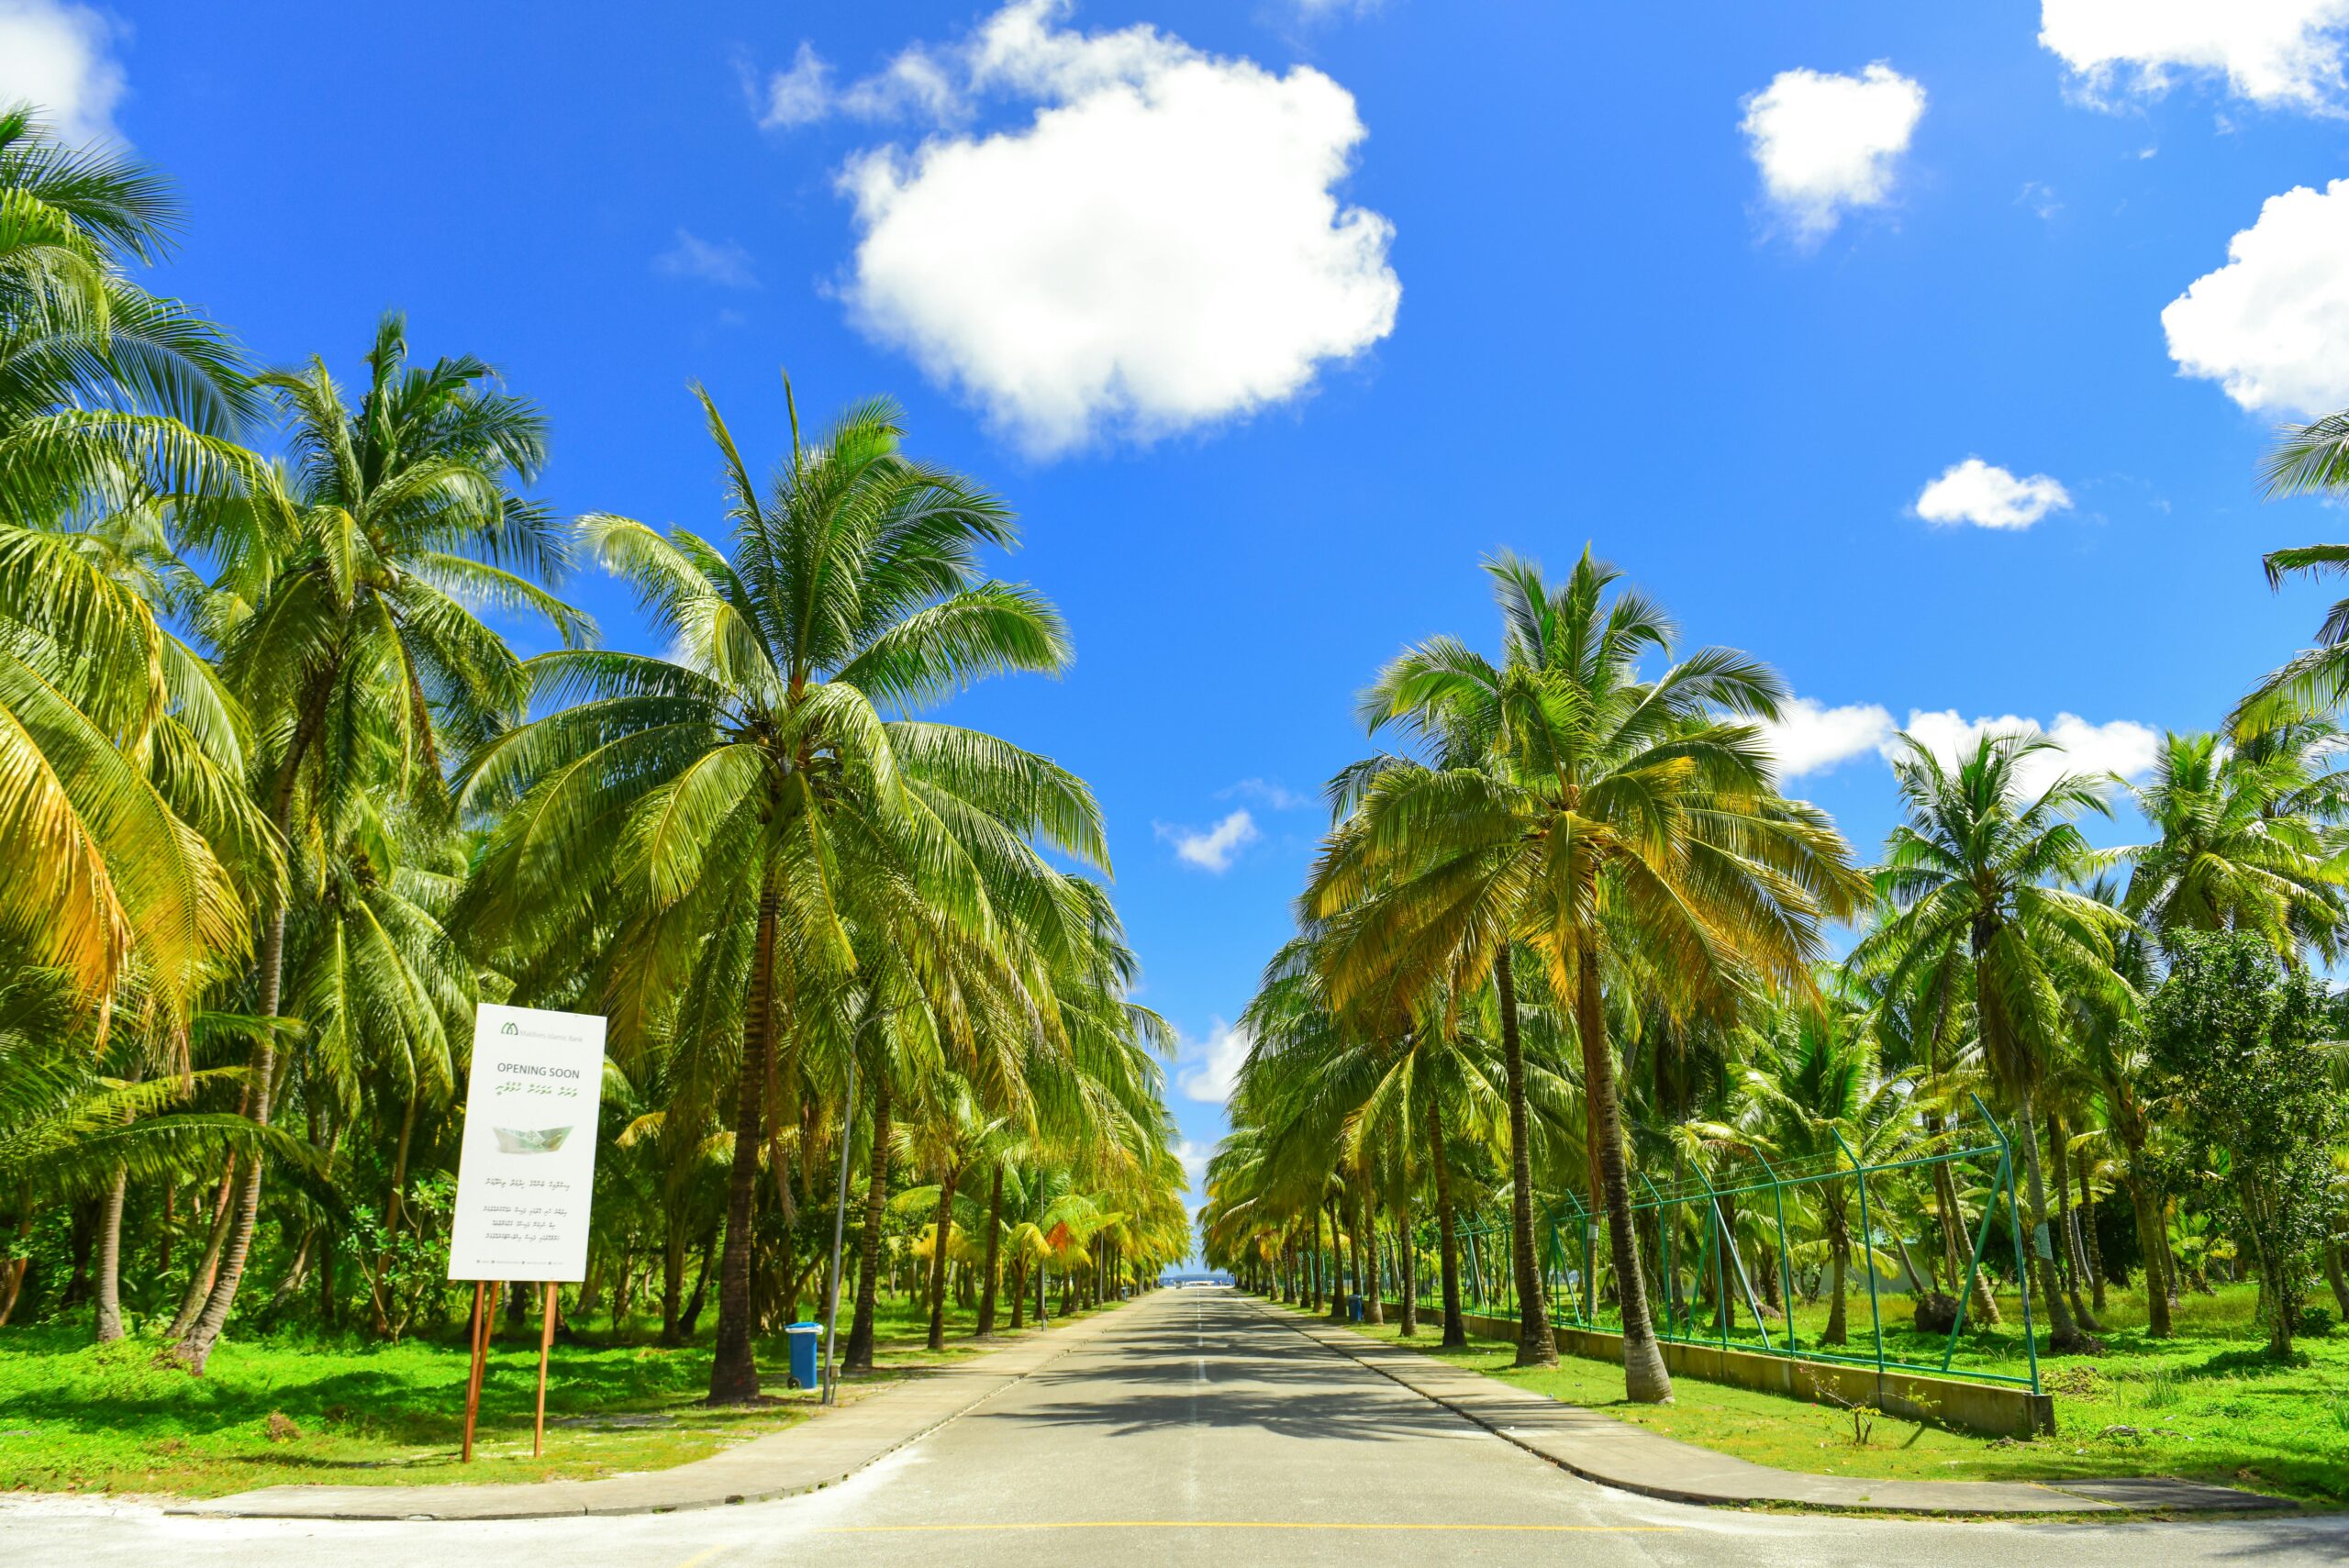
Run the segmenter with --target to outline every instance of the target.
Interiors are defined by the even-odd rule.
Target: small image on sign
[[[559,1151],[573,1129],[566,1126],[549,1129],[523,1129],[496,1127],[492,1129],[500,1153],[529,1155],[551,1153]]]

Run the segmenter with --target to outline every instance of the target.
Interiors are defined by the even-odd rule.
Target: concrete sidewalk
[[[1100,1333],[1119,1313],[1102,1312],[818,1413],[802,1424],[674,1468],[588,1481],[405,1486],[289,1485],[189,1503],[168,1511],[179,1516],[361,1520],[484,1520],[659,1513],[760,1501],[804,1493],[837,1484],[875,1461],[963,1414]]]
[[[2066,1481],[2062,1484],[1904,1481],[1805,1474],[1771,1468],[1673,1440],[1590,1409],[1568,1405],[1388,1341],[1267,1306],[1263,1309],[1323,1347],[1360,1362],[1526,1450],[1590,1481],[1666,1500],[1723,1506],[1774,1504],[1820,1508],[1958,1516],[2113,1515],[2133,1512],[2232,1511],[2295,1508],[2295,1501],[2193,1482],[2161,1477]]]

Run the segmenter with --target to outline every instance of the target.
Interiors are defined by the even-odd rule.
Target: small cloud
[[[829,83],[829,67],[807,41],[799,43],[790,68],[772,73],[761,91],[745,66],[746,84],[751,88],[752,106],[760,127],[770,129],[788,129],[819,121],[829,114],[834,104]]]
[[[2051,219],[2063,209],[2063,204],[2057,199],[2052,187],[2041,182],[2032,181],[2024,183],[2016,204],[2028,206],[2042,220]]]
[[[1930,522],[1945,525],[1970,523],[1983,528],[2011,530],[2028,528],[2052,511],[2069,508],[2073,502],[2062,484],[2043,473],[2020,479],[2009,471],[1970,456],[1927,484],[1914,505],[1915,515]]]
[[[1275,782],[1253,777],[1241,780],[1217,793],[1217,799],[1241,797],[1260,800],[1275,810],[1284,811],[1307,808],[1318,804],[1314,797],[1292,791]]]
[[[1883,751],[1896,731],[1891,712],[1877,704],[1852,705],[1829,708],[1813,699],[1798,697],[1782,704],[1779,718],[1762,724],[1765,743],[1778,762],[1782,781],[1824,773],[1853,758]]]
[[[52,0],[0,0],[0,105],[29,104],[61,141],[76,146],[119,137],[112,115],[127,90],[126,72],[111,52],[113,44],[128,30],[95,9]]]
[[[1178,1074],[1178,1084],[1186,1097],[1202,1103],[1227,1104],[1252,1042],[1247,1031],[1217,1019],[1205,1041],[1184,1041],[1179,1060],[1191,1064]]]
[[[1194,1197],[1204,1197],[1204,1176],[1207,1164],[1213,1152],[1213,1146],[1186,1138],[1177,1141],[1174,1151],[1184,1172],[1186,1189]]]
[[[736,241],[713,242],[703,239],[685,229],[678,228],[674,246],[653,259],[653,270],[666,276],[696,279],[731,288],[752,289],[758,286],[748,251]]]
[[[1740,126],[1763,180],[1765,197],[1802,243],[1815,243],[1834,228],[1846,210],[1883,206],[1891,199],[1898,163],[1927,106],[1921,84],[1879,61],[1854,76],[1799,69],[1781,72],[1765,88],[1742,101],[1746,113]]]
[[[1241,848],[1262,837],[1250,812],[1243,807],[1230,814],[1208,830],[1156,823],[1155,831],[1160,840],[1174,842],[1178,859],[1218,874],[1227,870]]]

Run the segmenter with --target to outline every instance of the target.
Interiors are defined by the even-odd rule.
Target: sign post
[[[606,1026],[601,1017],[482,1004],[477,1012],[451,1234],[449,1279],[476,1282],[473,1359],[467,1387],[462,1459],[469,1462],[501,1281],[541,1281],[543,1308],[533,1454],[542,1453],[545,1389],[559,1284],[584,1280]]]

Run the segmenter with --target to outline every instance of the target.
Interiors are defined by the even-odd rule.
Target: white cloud
[[[2009,471],[1973,456],[1949,468],[1924,487],[1913,506],[1917,516],[1930,522],[1946,525],[1967,523],[1993,529],[2024,529],[2053,511],[2071,508],[2072,501],[2064,485],[2045,473],[2021,479]]]
[[[95,9],[51,0],[0,0],[0,106],[30,102],[61,141],[79,145],[119,135],[111,117],[128,85],[124,70],[109,50],[122,28]]]
[[[1219,800],[1240,796],[1261,800],[1273,809],[1285,811],[1309,807],[1318,804],[1314,797],[1290,790],[1275,782],[1252,777],[1238,782],[1217,794]]]
[[[2146,726],[2123,719],[2097,725],[2071,713],[2059,713],[2052,725],[2012,715],[1965,719],[1954,709],[1933,712],[1911,710],[1905,729],[1930,751],[1947,762],[1972,749],[1985,733],[2022,731],[2048,736],[2060,749],[2030,757],[2018,771],[2018,781],[2026,792],[2036,792],[2062,773],[2113,773],[2129,779],[2141,776],[2154,768],[2161,742],[2160,734]]]
[[[698,279],[728,287],[746,289],[758,287],[749,252],[736,241],[711,242],[679,228],[674,246],[654,258],[653,268],[664,275]]]
[[[835,106],[829,80],[830,68],[804,39],[797,47],[791,67],[770,74],[763,94],[753,93],[753,106],[761,128],[785,130],[826,118]]]
[[[2349,403],[2349,180],[2335,180],[2322,193],[2302,186],[2266,199],[2254,226],[2231,238],[2228,264],[2197,280],[2161,313],[2170,354],[2186,375],[2219,380],[2228,395],[2246,409],[2321,414]]]
[[[2260,105],[2317,110],[2336,106],[2343,83],[2343,29],[2349,27],[2349,0],[2043,0],[2040,44],[2065,60],[2091,100],[2109,101],[2118,95],[2159,95],[2180,76],[2222,76],[2230,93]]]
[[[1796,697],[1782,705],[1779,719],[1762,725],[1766,745],[1778,761],[1781,778],[1788,780],[1830,770],[1851,758],[1884,751],[1896,729],[1891,713],[1879,704],[1851,705],[1829,708],[1813,699]]]
[[[1335,195],[1365,133],[1351,94],[1322,72],[1300,65],[1279,76],[1247,60],[1212,57],[1146,25],[1088,35],[1056,27],[1066,0],[1014,0],[952,50],[910,50],[877,79],[851,89],[842,103],[952,118],[990,95],[1033,106],[1030,124],[986,134],[933,135],[909,153],[892,145],[859,153],[841,172],[860,236],[844,293],[859,323],[874,337],[908,351],[932,378],[958,387],[1034,456],[1052,456],[1117,434],[1141,440],[1234,417],[1305,394],[1325,363],[1359,355],[1393,330],[1401,286],[1387,260],[1392,224]]]
[[[1802,241],[1817,241],[1833,228],[1846,209],[1880,206],[1890,199],[1900,155],[1906,150],[1927,104],[1922,85],[1878,61],[1854,77],[1798,68],[1781,72],[1763,90],[1744,98],[1742,126],[1770,203]]]
[[[1233,811],[1210,828],[1202,830],[1163,824],[1154,825],[1158,838],[1174,843],[1178,859],[1219,874],[1227,869],[1241,848],[1262,837],[1250,812],[1244,808]]]
[[[1252,1042],[1246,1029],[1227,1025],[1218,1019],[1204,1042],[1185,1042],[1182,1058],[1192,1064],[1178,1075],[1178,1084],[1187,1098],[1206,1103],[1224,1104],[1229,1100]]]
[[[1204,1197],[1204,1177],[1206,1166],[1213,1151],[1213,1146],[1185,1138],[1178,1140],[1174,1151],[1183,1169],[1187,1191],[1196,1197]]]

